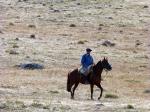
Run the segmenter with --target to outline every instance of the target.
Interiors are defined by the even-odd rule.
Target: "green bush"
[[[134,106],[129,104],[128,106],[127,104],[127,109],[134,109]]]

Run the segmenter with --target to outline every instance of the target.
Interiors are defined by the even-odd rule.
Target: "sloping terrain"
[[[0,3],[0,77],[0,112],[100,112],[150,112],[150,62],[150,36],[150,0],[1,0]],[[68,72],[80,66],[80,59],[83,53],[84,55],[86,47],[90,47],[93,51],[92,54],[96,63],[97,62],[104,57],[108,57],[109,61],[112,64],[113,70],[107,73],[104,71],[102,75],[103,78],[102,85],[104,92],[102,99],[98,102],[97,98],[100,92],[98,88],[94,87],[94,101],[90,100],[90,87],[87,85],[82,85],[80,84],[75,93],[75,100],[70,100],[70,95],[66,90],[66,81]],[[22,63],[30,63],[28,62],[39,63],[45,66],[45,69],[41,70],[22,70],[16,66]],[[107,41],[114,44],[112,45],[114,46],[102,44]]]

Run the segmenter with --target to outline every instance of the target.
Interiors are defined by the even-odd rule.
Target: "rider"
[[[81,66],[82,64],[80,71],[83,75],[87,76],[89,72],[90,72],[92,67],[94,63],[93,58],[90,54],[92,50],[89,48],[88,49],[87,47],[86,52],[82,57],[81,62]]]

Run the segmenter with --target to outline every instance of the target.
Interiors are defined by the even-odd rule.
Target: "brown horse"
[[[110,64],[108,63],[108,59],[104,58],[101,62],[101,59],[97,64],[93,66],[93,68],[92,72],[91,72],[88,74],[89,82],[91,90],[91,99],[93,99],[93,89],[95,84],[99,89],[100,87],[101,92],[99,97],[98,98],[99,100],[102,96],[103,88],[102,89],[100,82],[101,84],[101,76],[103,69],[110,71],[112,68]],[[85,78],[79,73],[78,69],[73,70],[72,72],[68,73],[67,86],[67,91],[71,93],[71,99],[74,99],[74,94],[75,90],[77,87],[79,83],[85,84]],[[72,87],[73,85],[73,89]]]

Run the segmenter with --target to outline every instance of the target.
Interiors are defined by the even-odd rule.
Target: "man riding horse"
[[[80,74],[85,78],[86,82],[84,83],[89,83],[89,78],[87,77],[88,75],[92,70],[92,68],[94,64],[93,58],[90,54],[92,50],[89,48],[87,48],[86,51],[86,53],[82,56],[81,61],[81,68],[79,70]]]
[[[86,54],[83,55],[81,61],[82,67],[79,69],[77,69],[77,68],[73,70],[68,73],[67,84],[67,91],[71,93],[71,98],[74,99],[74,95],[75,91],[79,84],[79,83],[86,84],[87,84],[86,81],[88,81],[89,86],[90,84],[91,92],[91,99],[93,99],[93,89],[95,84],[101,91],[100,94],[98,98],[99,100],[102,97],[103,89],[101,85],[101,75],[104,69],[105,70],[110,71],[112,68],[108,61],[108,60],[109,59],[104,57],[101,61],[100,59],[95,65],[92,57],[90,54],[91,51],[93,51],[89,48],[86,49]]]

